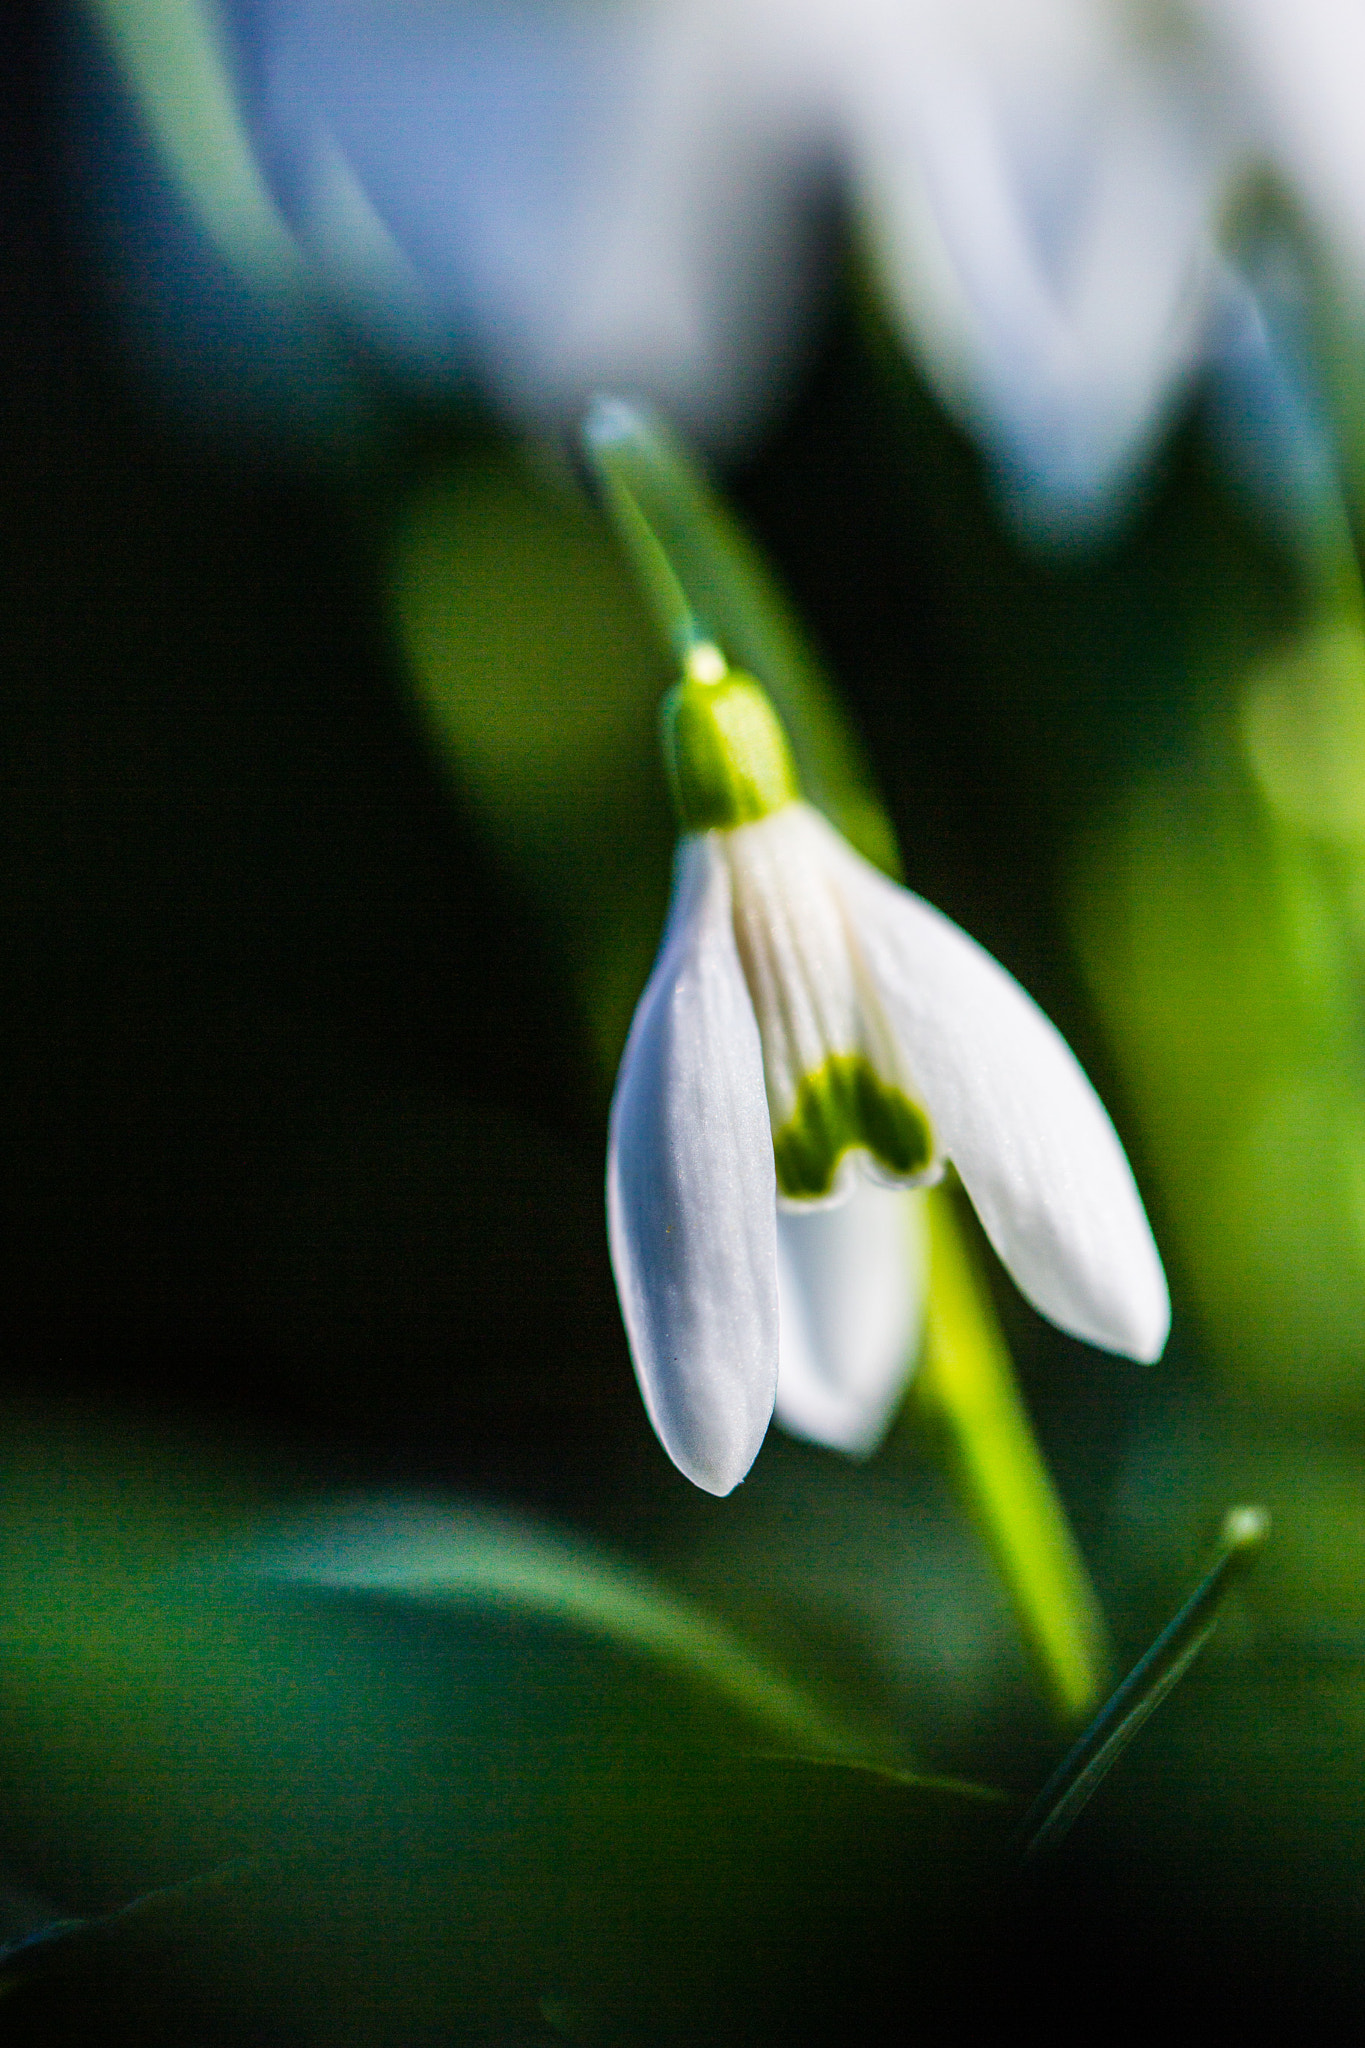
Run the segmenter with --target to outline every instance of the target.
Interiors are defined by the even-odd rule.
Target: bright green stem
[[[1066,1723],[1078,1722],[1101,1697],[1108,1673],[1107,1637],[1100,1606],[1033,1432],[1015,1380],[1009,1353],[983,1280],[968,1249],[949,1192],[938,1188],[929,1195],[930,1267],[924,1357],[915,1382],[920,1407],[945,1434],[960,1483],[995,1559],[1055,1710]]]
[[[1023,1828],[1026,1861],[1057,1847],[1110,1769],[1146,1721],[1184,1675],[1212,1635],[1229,1590],[1254,1561],[1269,1535],[1269,1518],[1263,1508],[1247,1506],[1230,1509],[1224,1520],[1220,1553],[1198,1588],[1108,1701],[1043,1788],[1027,1814]]]

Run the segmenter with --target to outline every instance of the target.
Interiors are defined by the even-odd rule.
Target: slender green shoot
[[[599,397],[589,413],[585,429],[585,446],[607,509],[628,558],[680,668],[686,671],[694,648],[714,641],[714,632],[693,607],[667,549],[641,501],[642,493],[637,463],[631,460],[637,439],[647,430],[636,412],[620,401]]]
[[[757,550],[717,497],[692,455],[650,410],[612,395],[595,399],[583,426],[583,451],[590,475],[665,639],[684,670],[698,645],[714,644],[730,667],[754,677],[769,694],[791,741],[803,790],[865,856],[894,876],[901,874],[896,840],[856,733],[775,580]]]
[[[1197,1589],[1114,1693],[1047,1782],[1027,1813],[1023,1828],[1025,1862],[1032,1861],[1055,1850],[1110,1769],[1147,1720],[1185,1674],[1213,1634],[1228,1593],[1254,1561],[1269,1535],[1270,1515],[1258,1505],[1230,1509],[1224,1519],[1219,1554]]]

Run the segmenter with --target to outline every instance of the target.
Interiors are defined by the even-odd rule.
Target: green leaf
[[[673,679],[611,539],[578,494],[500,454],[482,454],[418,489],[402,508],[391,537],[391,593],[399,635],[426,730],[464,805],[507,869],[535,900],[577,992],[605,1086],[612,1080],[634,1007],[655,956],[667,901],[674,829],[658,743],[658,703]]]
[[[1107,1702],[1037,1796],[1024,1822],[1027,1858],[1054,1852],[1090,1798],[1148,1719],[1183,1678],[1212,1635],[1228,1592],[1254,1559],[1269,1534],[1269,1518],[1260,1507],[1238,1507],[1224,1517],[1221,1551],[1197,1588]]]
[[[763,1662],[698,1604],[673,1594],[646,1574],[599,1552],[590,1543],[464,1503],[443,1505],[400,1497],[370,1501],[354,1512],[325,1517],[302,1535],[270,1547],[247,1568],[268,1583],[392,1599],[415,1604],[522,1614],[569,1627],[669,1668],[713,1693],[766,1738],[794,1749],[850,1759],[866,1753],[867,1739],[856,1728],[838,1723],[795,1682]]]
[[[0,1736],[7,1762],[6,1836],[25,1880],[86,1925],[53,1935],[14,1994],[45,2021],[138,2014],[144,2038],[283,2038],[316,2043],[520,2037],[549,2025],[594,2039],[773,2038],[930,1967],[945,1917],[1006,1854],[1012,1807],[987,1793],[772,1749],[841,1739],[798,1687],[689,1605],[574,1539],[465,1507],[378,1501],[279,1521],[208,1465],[30,1420],[12,1439],[0,1518]]]

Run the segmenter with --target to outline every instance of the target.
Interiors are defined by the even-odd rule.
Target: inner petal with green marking
[[[841,1161],[860,1152],[880,1175],[897,1183],[935,1179],[939,1165],[931,1123],[866,972],[827,858],[823,826],[805,803],[795,799],[765,817],[721,833],[731,879],[731,908],[738,950],[759,1031],[779,1196],[795,1203],[827,1201],[843,1192]]]
[[[834,1188],[841,1159],[851,1150],[864,1149],[891,1178],[909,1180],[928,1174],[934,1163],[934,1143],[925,1113],[897,1088],[883,1081],[864,1054],[833,1055],[799,1082],[793,1112],[773,1137],[777,1181],[780,1194],[792,1202],[826,1199]]]

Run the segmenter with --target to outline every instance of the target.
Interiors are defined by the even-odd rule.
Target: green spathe
[[[779,1192],[791,1200],[816,1200],[830,1194],[840,1160],[850,1149],[865,1148],[883,1168],[900,1179],[927,1173],[935,1158],[932,1134],[925,1113],[906,1096],[880,1078],[867,1058],[860,1054],[834,1054],[801,1081],[792,1114],[773,1138]]]
[[[750,676],[728,670],[717,655],[713,669],[699,662],[665,698],[661,715],[664,759],[680,823],[684,832],[731,829],[760,820],[801,794],[788,739],[763,689]]]

